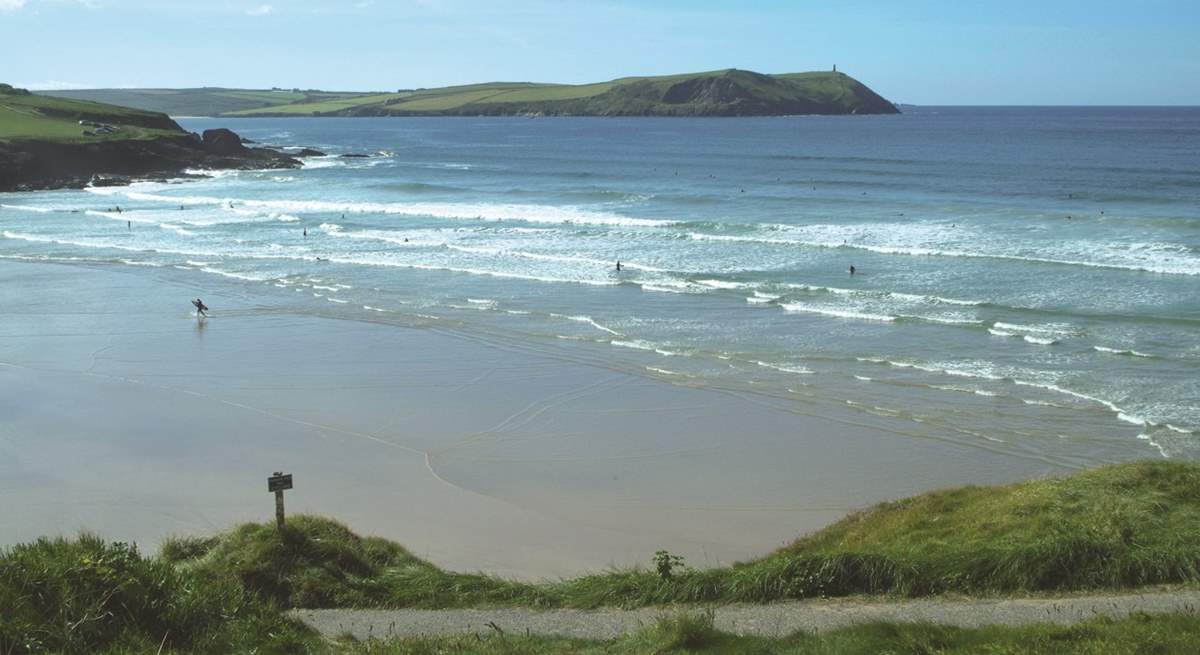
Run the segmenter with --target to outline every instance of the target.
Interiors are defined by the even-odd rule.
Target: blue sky
[[[1121,2],[1060,0],[989,2],[962,0],[741,2],[665,0],[647,2],[547,0],[161,0],[0,0],[0,80],[34,87],[167,86],[305,87],[338,90],[381,90],[499,80],[579,83],[630,75],[664,74],[734,67],[769,73],[825,69],[835,64],[893,101],[927,104],[1200,104],[1200,1],[1149,0]]]

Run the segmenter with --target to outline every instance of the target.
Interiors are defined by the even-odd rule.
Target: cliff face
[[[176,136],[137,140],[120,140],[78,143],[31,140],[0,142],[0,191],[21,191],[60,188],[82,188],[98,177],[116,177],[115,183],[128,182],[128,178],[161,177],[179,176],[188,168],[219,169],[267,169],[300,167],[299,161],[273,150],[246,148],[235,133],[223,130],[207,130],[202,137],[184,132]]]

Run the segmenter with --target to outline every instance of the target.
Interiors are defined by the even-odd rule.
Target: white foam
[[[708,279],[697,280],[697,283],[716,289],[723,289],[727,290],[748,288],[753,285],[745,283]]]
[[[763,293],[758,291],[754,291],[752,296],[746,298],[746,302],[750,304],[768,304],[778,300],[781,296],[779,295]]]
[[[1130,349],[1118,349],[1101,346],[1093,346],[1094,350],[1101,352],[1119,355],[1130,356],[1144,358],[1151,358],[1155,357],[1154,355]]]
[[[810,375],[814,373],[812,370],[804,367],[799,367],[782,365],[761,361],[755,360],[754,363],[761,367],[770,369],[782,372],[795,374]]]
[[[551,313],[551,316],[568,320],[575,322],[584,323],[589,325],[597,329],[615,336],[624,336],[618,332],[599,323],[589,316],[583,315],[568,315]]]
[[[635,218],[609,212],[591,210],[575,206],[485,203],[434,203],[430,202],[402,203],[341,202],[318,200],[271,200],[162,195],[137,191],[124,191],[130,199],[188,205],[207,205],[240,206],[293,214],[299,213],[386,214],[392,215],[421,216],[454,220],[487,221],[515,221],[552,224],[571,224],[605,226],[648,227],[660,227],[674,225],[677,221]]]
[[[1029,343],[1039,345],[1054,345],[1058,343],[1058,340],[1051,338],[1030,336],[1030,335],[1023,336],[1023,340]]]
[[[654,344],[641,340],[621,340],[615,339],[610,341],[610,345],[626,348],[648,351],[653,351],[656,349]]]
[[[266,281],[270,278],[226,271],[206,266],[199,269],[200,270],[207,273],[219,275],[225,277],[247,281]]]
[[[26,211],[38,213],[51,213],[56,210],[49,208],[34,206],[18,205],[6,204],[0,204],[0,208],[7,209],[13,209],[22,211]]]
[[[947,316],[902,315],[901,318],[912,319],[950,325],[982,325],[984,321],[977,319],[960,318]]]
[[[840,318],[887,322],[893,322],[897,320],[897,316],[870,313],[824,307],[813,306],[800,303],[782,303],[778,305],[786,311],[812,313]]]
[[[1071,326],[1063,324],[1025,325],[1015,324],[997,321],[992,325],[996,328],[1005,331],[1022,333],[1055,334],[1061,334],[1071,332]]]

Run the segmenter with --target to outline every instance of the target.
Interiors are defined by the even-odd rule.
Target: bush
[[[235,652],[237,643],[263,643],[263,635],[273,635],[269,645],[301,645],[311,638],[305,629],[283,618],[274,606],[248,591],[232,578],[178,570],[166,561],[143,558],[135,546],[85,534],[75,539],[43,539],[0,552],[0,654],[41,652],[88,653],[111,648],[133,651],[156,650],[160,646],[214,652]]]

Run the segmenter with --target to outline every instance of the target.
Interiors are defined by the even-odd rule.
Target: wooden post
[[[282,531],[285,523],[284,503],[283,494],[284,490],[289,489],[293,487],[291,474],[284,474],[281,472],[274,472],[274,474],[268,478],[268,485],[269,491],[274,492],[275,497],[277,529]]]

